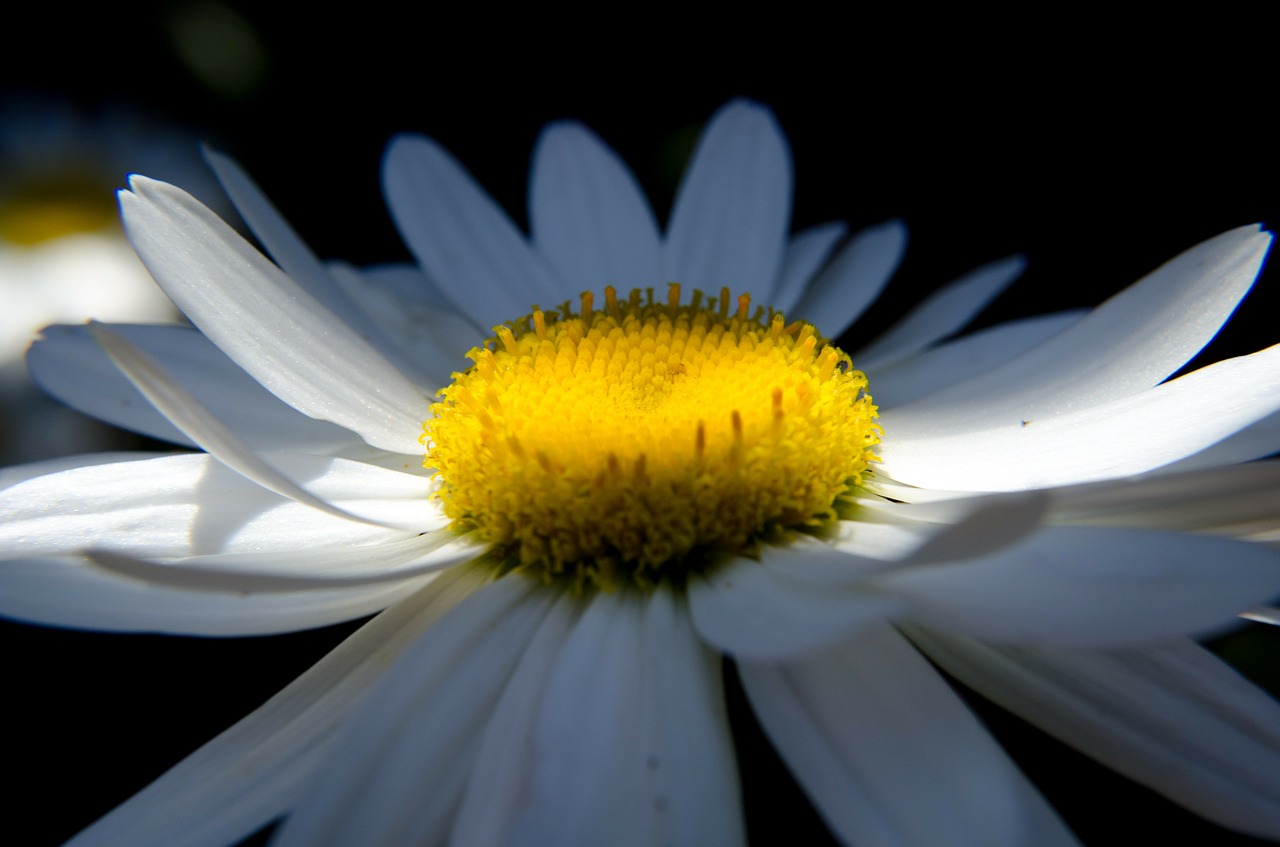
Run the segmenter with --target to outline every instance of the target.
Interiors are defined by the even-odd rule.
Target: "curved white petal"
[[[1183,640],[1132,650],[1092,651],[1000,646],[913,629],[908,634],[936,663],[978,692],[1121,773],[1220,824],[1271,839],[1280,838],[1280,705],[1197,644]]]
[[[177,558],[212,553],[261,553],[321,547],[385,543],[405,538],[404,532],[335,517],[274,494],[242,478],[205,454],[183,454],[73,468],[34,478],[0,491],[0,547],[7,558],[71,554],[90,549],[108,549],[141,558]],[[271,459],[294,479],[304,480],[313,492],[348,511],[415,525],[424,532],[442,528],[448,520],[428,499],[432,483],[424,477],[342,459],[276,454]]]
[[[1280,552],[1262,545],[1200,535],[1089,527],[1053,527],[1044,529],[1026,541],[979,561],[896,570],[879,578],[880,586],[908,605],[900,620],[911,620],[935,630],[1024,645],[1109,646],[1146,642],[1202,632],[1229,624],[1238,613],[1280,593]]]
[[[683,603],[671,592],[660,589],[642,600],[622,593],[596,595],[565,643],[547,680],[533,732],[533,764],[525,806],[512,822],[509,845],[592,844],[645,847],[674,844],[735,846],[745,842],[733,753],[724,707],[718,658],[697,641]]]
[[[323,307],[346,322],[366,341],[377,347],[380,341],[376,328],[332,276],[328,270],[245,171],[232,159],[206,146],[203,151],[205,159],[243,219],[277,265]]]
[[[984,728],[930,666],[895,630],[884,626],[867,629],[841,645],[782,664],[738,663],[745,690],[767,735],[841,841],[861,847],[933,847],[940,844],[981,847],[1072,842],[1061,822],[1047,832],[1028,832],[1028,816],[1023,809],[1025,780]]]
[[[606,284],[625,290],[663,284],[661,244],[657,224],[647,201],[627,166],[592,132],[578,123],[562,122],[545,127],[535,147],[530,177],[529,218],[533,245],[557,271],[564,290],[562,299],[572,298],[584,291],[601,292]]]
[[[413,531],[414,526],[397,526],[381,517],[357,516],[312,493],[268,461],[207,409],[148,356],[121,336],[100,324],[90,324],[90,332],[124,374],[152,405],[194,442],[231,469],[270,491],[336,517]]]
[[[436,573],[392,583],[377,583],[335,589],[263,593],[210,592],[198,586],[190,590],[151,583],[109,572],[78,557],[52,557],[0,561],[0,616],[51,626],[109,631],[211,636],[237,636],[275,634],[329,625],[375,613],[395,603],[436,578]]]
[[[756,659],[777,659],[802,653],[852,636],[857,630],[882,622],[903,610],[900,599],[874,591],[836,590],[778,576],[788,565],[786,559],[793,559],[795,569],[805,568],[806,556],[788,551],[771,549],[762,552],[762,559],[775,561],[778,567],[767,567],[755,561],[740,560],[709,575],[690,578],[688,589],[690,607],[697,633],[711,645],[731,655]]]
[[[437,531],[371,545],[314,548],[303,551],[280,551],[269,553],[214,554],[158,561],[141,559],[104,549],[91,549],[84,554],[88,561],[100,568],[156,586],[169,586],[184,590],[240,594],[359,589],[394,582],[403,583],[478,556],[486,549],[467,536],[460,537],[444,528]]]
[[[1227,530],[1236,525],[1280,518],[1280,461],[1264,461],[1176,473],[1163,473],[1139,479],[1111,480],[1056,489],[1052,498],[1053,522],[1092,525],[1126,526],[1187,532],[1214,532]]]
[[[939,340],[959,330],[1017,278],[1027,266],[1022,256],[1014,256],[981,267],[959,278],[928,297],[874,341],[859,351],[857,363],[859,368],[872,368],[893,362],[924,349]]]
[[[400,374],[386,359],[204,207],[179,189],[135,175],[131,180],[132,190],[119,195],[127,233],[149,270],[182,311],[225,353],[272,393],[305,414],[333,422],[356,432],[373,446],[412,455],[420,450],[417,441],[429,402],[421,391]]]
[[[455,310],[442,296],[436,297],[426,275],[414,265],[389,265],[359,269],[338,261],[329,265],[334,276],[385,335],[385,342],[396,347],[396,365],[407,374],[412,374],[419,383],[434,388],[450,384],[453,372],[465,370],[471,364],[465,357],[466,352],[480,344],[486,336],[466,316]]]
[[[803,295],[809,284],[831,255],[836,245],[847,233],[847,225],[839,220],[807,228],[795,234],[788,244],[777,289],[768,305],[788,315]]]
[[[933,431],[902,431],[902,409],[884,411],[880,418],[886,435],[879,447],[882,462],[877,468],[897,481],[924,488],[995,491],[1047,487],[1138,474],[1173,463],[1238,431],[1280,409],[1280,349],[1279,345],[1257,353],[1217,363],[1135,395],[1041,420],[992,415],[981,429],[955,431],[945,411],[931,413]]]
[[[553,275],[507,216],[446,150],[434,141],[422,136],[401,135],[390,141],[383,163],[383,188],[387,203],[402,237],[425,271],[436,281],[453,303],[481,327],[486,329],[528,313],[535,302],[549,308],[574,295]]]
[[[270,393],[195,329],[181,326],[111,325],[111,329],[154,358],[164,362],[165,368],[207,408],[216,409],[220,419],[256,449],[325,453],[359,441],[351,431],[302,414]],[[49,326],[28,352],[27,363],[33,379],[47,392],[84,413],[152,437],[194,447],[194,443],[159,413],[118,369],[85,326]]]
[[[531,580],[507,578],[483,587],[443,617],[406,649],[382,681],[346,719],[322,764],[325,774],[309,783],[307,792],[277,834],[277,847],[341,845],[356,847],[398,847],[409,844],[442,843],[466,784],[485,724],[518,662],[556,598]]]
[[[1169,466],[1169,471],[1193,470],[1246,462],[1275,454],[1280,451],[1280,413],[1273,413],[1228,436],[1222,440]]]
[[[894,409],[1000,366],[1067,328],[1088,313],[1081,310],[1062,312],[1004,323],[888,364],[867,368],[871,391],[876,402],[885,408]],[[863,368],[860,356],[854,355],[854,367]]]
[[[1252,225],[1229,231],[1185,252],[1102,304],[1084,319],[999,368],[894,411],[898,435],[917,435],[934,429],[943,416],[953,433],[983,428],[993,419],[1038,419],[1100,405],[1142,392],[1161,382],[1195,355],[1217,332],[1252,285],[1271,242],[1271,236]]]
[[[819,331],[833,338],[847,329],[880,294],[900,262],[906,246],[906,226],[899,221],[891,221],[859,231],[841,249],[810,286],[787,318],[806,320],[814,324]]]
[[[719,110],[707,124],[679,189],[670,218],[665,245],[665,276],[671,281],[712,293],[727,285],[735,293],[747,292],[761,304],[771,302],[782,266],[791,211],[792,167],[787,143],[770,111],[746,100],[734,100]]]
[[[292,809],[303,795],[308,780],[316,775],[339,721],[387,671],[390,661],[443,614],[479,585],[477,576],[460,568],[373,619],[258,709],[183,760],[142,791],[72,839],[67,847],[224,847]]]
[[[787,556],[766,556],[760,563],[780,578],[818,587],[855,589],[867,585],[868,578],[893,569],[945,562],[949,563],[988,556],[1022,540],[1037,531],[1047,510],[1048,500],[1039,491],[1027,494],[988,496],[962,499],[951,508],[942,524],[906,520],[916,525],[902,527],[911,545],[884,558],[870,555],[863,530],[875,525],[866,520],[844,522],[851,527],[848,535],[828,544],[792,545]],[[895,517],[914,508],[909,504],[884,504],[883,512]]]

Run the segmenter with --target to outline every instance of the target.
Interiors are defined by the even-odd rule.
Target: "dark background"
[[[772,106],[791,140],[796,171],[795,226],[843,217],[857,227],[901,216],[912,230],[908,254],[889,293],[853,331],[864,340],[928,291],[983,262],[1021,251],[1031,259],[1027,275],[980,319],[980,325],[1043,310],[1093,305],[1183,249],[1240,223],[1280,223],[1275,154],[1273,47],[1254,22],[1240,19],[995,21],[927,18],[915,10],[890,20],[850,9],[840,22],[786,7],[767,21],[726,20],[715,30],[692,32],[683,14],[637,6],[613,19],[489,13],[471,20],[446,10],[361,5],[338,14],[228,4],[163,4],[83,11],[31,8],[9,25],[0,66],[0,95],[36,93],[66,97],[89,109],[124,103],[188,126],[243,162],[320,255],[366,263],[408,258],[380,201],[378,171],[382,146],[395,131],[420,131],[440,139],[522,224],[527,161],[539,128],[551,119],[581,118],[629,161],[663,217],[699,124],[730,96],[746,95]],[[289,637],[221,640],[97,635],[4,624],[6,769],[20,780],[4,803],[23,844],[58,844],[272,694],[350,631],[349,625]],[[1232,843],[1229,838],[986,706],[981,713],[1087,844],[1150,843],[1177,832],[1185,843]],[[767,844],[781,821],[789,843],[811,843],[822,831],[752,728],[746,707],[736,709],[753,843]],[[1233,324],[1205,354],[1205,360],[1247,352],[1275,342],[1276,280],[1269,270]],[[1234,660],[1275,689],[1276,637],[1251,629],[1226,644]],[[213,46],[212,70],[182,53]]]

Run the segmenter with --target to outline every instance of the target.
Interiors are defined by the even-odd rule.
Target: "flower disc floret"
[[[425,465],[439,476],[438,498],[457,529],[473,531],[492,544],[501,565],[607,589],[679,580],[725,553],[748,553],[759,540],[788,529],[815,530],[835,519],[837,499],[859,483],[881,435],[864,374],[854,370],[847,355],[820,338],[809,323],[787,323],[780,312],[751,307],[749,295],[741,295],[733,309],[728,288],[712,299],[695,290],[689,303],[681,306],[679,285],[671,283],[666,303],[655,302],[652,289],[632,291],[625,300],[606,287],[604,309],[596,309],[592,293],[584,293],[577,313],[568,303],[495,328],[495,337],[467,353],[475,364],[444,389],[424,427]]]

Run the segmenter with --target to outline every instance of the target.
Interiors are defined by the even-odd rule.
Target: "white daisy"
[[[993,264],[940,291],[852,359],[870,382],[813,330],[836,336],[874,299],[898,263],[906,235],[894,221],[844,240],[839,224],[787,236],[791,190],[787,143],[764,108],[736,101],[715,115],[700,141],[664,235],[627,169],[597,138],[575,123],[548,127],[535,152],[527,239],[436,143],[416,136],[394,140],[384,166],[389,206],[422,268],[363,271],[319,262],[231,161],[210,157],[224,184],[278,268],[178,188],[137,177],[121,199],[130,238],[156,278],[197,328],[55,327],[30,355],[32,371],[57,396],[107,420],[207,451],[177,455],[85,457],[8,470],[0,496],[0,611],[17,618],[74,627],[229,635],[287,631],[383,611],[293,684],[79,836],[75,845],[224,845],[283,815],[277,844],[741,844],[745,839],[732,743],[722,709],[720,654],[732,655],[761,724],[838,838],[851,845],[1072,844],[1073,836],[926,660],[1118,771],[1228,827],[1280,838],[1280,707],[1189,639],[1280,593],[1278,464],[1250,461],[1279,447],[1280,346],[1167,380],[1215,334],[1253,282],[1271,238],[1252,226],[1229,232],[1185,253],[1093,311],[1028,319],[944,343],[1018,274],[1018,261]],[[457,356],[498,324],[469,371]]]

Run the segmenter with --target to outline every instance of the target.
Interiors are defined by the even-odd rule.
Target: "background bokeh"
[[[1243,20],[1028,22],[872,17],[854,9],[841,22],[780,7],[765,21],[723,21],[715,30],[692,32],[683,12],[641,7],[570,16],[550,10],[469,18],[452,10],[361,5],[336,12],[208,1],[67,9],[33,4],[6,27],[11,48],[0,52],[0,99],[36,95],[64,99],[87,112],[122,105],[186,127],[243,163],[320,255],[364,264],[409,258],[379,198],[381,148],[396,131],[424,132],[442,141],[522,224],[528,157],[541,125],[565,117],[587,122],[632,165],[662,217],[701,122],[730,96],[747,96],[772,105],[792,144],[796,169],[795,226],[843,217],[857,227],[901,216],[912,230],[907,257],[888,294],[852,332],[866,339],[929,290],[984,262],[1020,251],[1031,260],[1027,275],[979,320],[979,325],[1044,310],[1094,304],[1185,248],[1233,226],[1254,222],[1280,225],[1271,47]],[[269,639],[218,640],[96,635],[3,624],[6,665],[6,768],[20,778],[5,800],[22,844],[58,844],[274,692],[337,642],[350,626]],[[1238,843],[989,707],[980,707],[985,718],[1088,844],[1149,843],[1178,832],[1186,843]],[[736,709],[754,843],[821,843],[822,830],[753,727],[739,699]],[[1276,341],[1277,280],[1269,269],[1235,321],[1198,361],[1245,353]],[[1234,661],[1275,690],[1280,641],[1254,627],[1222,643]]]

